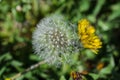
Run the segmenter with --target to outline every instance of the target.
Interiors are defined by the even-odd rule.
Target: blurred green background
[[[55,66],[49,66],[46,64],[44,64],[37,68],[29,72],[18,78],[16,79],[19,80],[72,80],[70,73],[72,71],[77,71],[83,73],[89,73],[83,77],[87,80],[116,80],[120,79],[120,26],[120,0],[0,0],[0,80],[4,80],[5,78],[14,76],[17,73],[23,71],[31,65],[32,65],[40,61],[38,56],[35,55],[32,49],[32,32],[33,32],[35,28],[37,23],[43,18],[53,13],[59,13],[65,16],[67,20],[75,24],[77,24],[80,19],[85,18],[87,19],[94,25],[96,29],[96,33],[99,35],[102,40],[103,44],[102,46],[103,46],[98,55],[95,54],[89,50],[85,50],[81,51],[79,55],[74,55],[73,58],[74,64],[68,65],[69,64],[64,64],[63,66],[59,68],[55,68]]]

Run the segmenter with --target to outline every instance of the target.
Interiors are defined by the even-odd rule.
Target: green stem
[[[46,63],[46,61],[42,61],[38,62],[38,63],[33,65],[26,69],[22,72],[18,73],[14,76],[10,78],[10,80],[14,80],[19,77],[28,72],[38,67],[42,64]]]

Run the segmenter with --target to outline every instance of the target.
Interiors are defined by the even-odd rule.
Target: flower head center
[[[56,48],[62,49],[66,47],[67,45],[67,37],[65,36],[65,32],[64,34],[61,30],[56,29],[52,29],[54,30],[48,32],[49,34],[50,40],[52,44],[53,47]]]

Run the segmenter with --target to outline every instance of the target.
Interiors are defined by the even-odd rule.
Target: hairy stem
[[[37,63],[24,70],[23,72],[18,73],[14,76],[10,78],[10,80],[14,80],[19,77],[28,72],[38,67],[42,64],[46,63],[46,61],[41,61]]]

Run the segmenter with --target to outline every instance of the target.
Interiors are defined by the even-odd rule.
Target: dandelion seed
[[[35,51],[35,53],[39,55],[41,59],[46,60],[50,64],[60,65],[61,63],[71,61],[69,60],[71,55],[74,54],[75,49],[76,49],[74,45],[70,45],[68,44],[72,44],[73,40],[75,41],[77,38],[77,36],[74,31],[72,27],[72,25],[68,24],[64,19],[62,16],[54,15],[52,15],[52,16],[44,18],[45,19],[41,20],[33,34],[33,47]],[[72,35],[74,36],[69,36]]]

